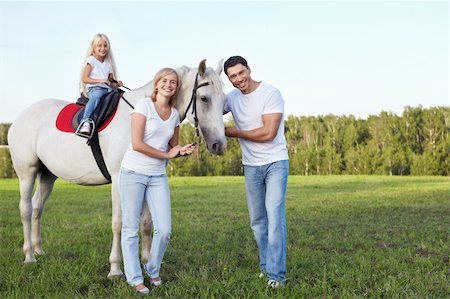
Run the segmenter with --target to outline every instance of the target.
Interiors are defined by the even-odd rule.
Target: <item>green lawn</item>
[[[286,288],[275,291],[267,288],[264,281],[258,279],[258,256],[255,242],[250,229],[245,198],[243,177],[207,177],[171,178],[172,206],[172,238],[162,266],[163,286],[151,292],[151,296],[163,298],[307,298],[317,297],[338,298],[360,297],[383,298],[448,298],[450,206],[450,179],[445,177],[316,176],[311,177],[290,176],[287,195],[288,248],[288,282]],[[46,254],[38,257],[38,264],[23,265],[22,230],[19,213],[18,180],[4,178],[0,183],[0,298],[139,298],[124,280],[107,280],[108,260],[111,243],[111,207],[109,186],[93,187],[81,187],[58,180],[53,193],[46,205],[42,219],[43,248]]]

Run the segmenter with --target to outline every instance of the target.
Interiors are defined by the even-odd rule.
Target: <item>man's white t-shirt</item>
[[[174,133],[174,129],[180,124],[180,119],[178,111],[173,107],[170,116],[166,121],[162,120],[156,111],[153,101],[149,98],[144,98],[139,101],[131,113],[139,113],[145,116],[147,120],[144,132],[144,142],[157,150],[168,152],[168,144]],[[125,168],[141,174],[150,175],[160,175],[166,173],[166,169],[167,159],[160,159],[148,156],[134,150],[130,144],[123,158],[121,166]]]
[[[99,79],[108,80],[110,72],[111,74],[112,72],[112,68],[110,62],[105,59],[103,63],[98,60],[93,56],[89,56],[86,60],[85,65],[90,64],[92,68],[91,72],[89,75],[90,78],[95,79]],[[86,88],[97,86],[106,88],[110,88],[107,84],[103,83],[99,83],[91,84],[87,83],[89,84],[86,84]]]
[[[252,92],[248,94],[243,94],[239,89],[235,89],[227,94],[227,101],[224,108],[225,112],[231,112],[237,128],[245,131],[252,130],[263,126],[262,117],[265,114],[280,113],[284,114],[284,101],[279,91],[274,87],[262,81],[260,85]],[[251,166],[259,166],[278,161],[289,160],[284,133],[284,119],[281,120],[276,137],[272,141],[262,142],[253,142],[239,137],[243,158],[243,164]]]

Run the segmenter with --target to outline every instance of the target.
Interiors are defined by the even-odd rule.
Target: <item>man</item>
[[[224,64],[224,71],[231,83],[236,88],[227,95],[227,101],[224,108],[225,113],[232,112],[236,127],[225,127],[225,136],[238,138],[242,150],[247,201],[250,218],[250,223],[259,249],[260,261],[260,279],[268,275],[268,286],[275,289],[284,286],[286,278],[286,222],[285,211],[286,191],[289,169],[289,160],[284,133],[284,102],[280,93],[277,89],[262,81],[257,82],[251,78],[251,70],[244,58],[240,56],[232,56]]]

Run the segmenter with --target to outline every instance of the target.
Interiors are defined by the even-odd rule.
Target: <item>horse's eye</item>
[[[203,96],[199,98],[204,102],[208,102],[209,100],[209,98],[205,96]]]

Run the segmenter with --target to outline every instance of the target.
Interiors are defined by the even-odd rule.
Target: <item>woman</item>
[[[166,166],[169,159],[190,154],[197,148],[192,143],[182,146],[178,145],[179,129],[180,120],[178,111],[174,108],[180,80],[175,70],[168,68],[164,68],[157,72],[153,81],[153,89],[151,97],[140,100],[133,111],[131,118],[131,143],[125,154],[121,165],[119,189],[121,198],[122,216],[122,249],[125,273],[128,283],[136,288],[139,293],[145,294],[149,293],[149,289],[145,286],[139,259],[139,238],[138,233],[143,200],[146,200],[152,216],[154,231],[149,260],[144,267],[152,285],[158,286],[162,283],[159,274],[162,260],[170,238],[171,228],[170,194],[166,172]]]

